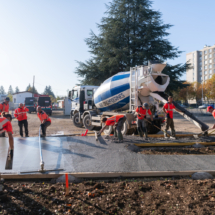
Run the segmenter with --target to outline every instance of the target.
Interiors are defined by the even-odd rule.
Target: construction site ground
[[[2,192],[0,192],[0,213],[3,214],[41,215],[64,214],[96,214],[100,215],[107,214],[113,215],[118,214],[130,214],[134,215],[141,214],[176,214],[180,215],[189,214],[197,214],[201,215],[208,214],[214,214],[215,202],[215,180],[201,180],[195,181],[187,177],[163,177],[157,178],[127,179],[92,181],[85,181],[75,184],[70,183],[69,188],[69,195],[65,197],[65,183],[50,183],[50,181],[6,181]]]
[[[13,165],[13,170],[4,170],[8,146],[8,138],[0,138],[0,176],[7,180],[0,187],[0,214],[135,214],[213,214],[215,206],[215,180],[211,179],[195,181],[191,179],[191,175],[196,172],[203,171],[209,172],[214,175],[215,158],[213,146],[198,148],[187,146],[183,148],[193,153],[181,152],[183,147],[138,147],[138,144],[143,143],[182,142],[188,142],[200,144],[214,141],[215,137],[199,138],[185,137],[179,140],[165,139],[161,137],[155,138],[150,137],[147,141],[137,136],[124,136],[124,143],[116,143],[113,136],[108,138],[101,136],[97,142],[94,136],[77,136],[47,137],[41,139],[43,156],[46,170],[55,170],[42,173],[38,171],[40,167],[40,162],[38,142],[38,131],[40,123],[35,114],[28,114],[29,128],[29,138],[19,138],[17,121],[13,121],[15,147]],[[54,111],[51,117],[52,124],[47,131],[47,135],[85,133],[85,128],[76,128],[68,117],[63,116],[63,111]],[[176,115],[175,120],[175,126],[178,134],[200,133],[200,129],[186,120]],[[65,197],[65,183],[56,183],[55,179],[49,180],[40,178],[55,178],[65,174],[66,172],[82,180],[77,183],[69,183],[69,195]],[[199,118],[211,127],[214,122],[214,118],[207,116]],[[165,152],[166,148],[170,150]]]

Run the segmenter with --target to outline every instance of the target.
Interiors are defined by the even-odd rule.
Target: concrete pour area
[[[42,173],[38,172],[32,172],[40,169],[40,163],[38,137],[20,138],[14,138],[14,151],[13,170],[5,170],[5,165],[8,146],[8,138],[0,138],[0,171],[1,177],[10,178],[16,178],[41,177],[54,178],[60,175],[58,174],[70,173],[77,177],[111,177],[124,176],[128,177],[143,176],[158,176],[178,174],[181,172],[184,174],[190,174],[197,171],[203,171],[214,172],[215,160],[215,156],[211,155],[155,155],[147,155],[136,153],[128,149],[128,144],[139,143],[143,143],[143,140],[135,136],[126,136],[124,143],[116,143],[103,137],[99,137],[99,141],[96,141],[94,136],[80,136],[64,137],[51,137],[41,138],[42,150],[46,170],[56,170]],[[148,142],[159,141],[155,138],[149,138]],[[215,138],[210,137],[210,141],[214,141]]]

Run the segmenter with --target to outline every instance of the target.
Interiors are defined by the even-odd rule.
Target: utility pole
[[[33,92],[34,94],[34,88],[35,76],[33,76],[33,84],[32,93],[32,97],[34,97]]]
[[[204,82],[202,80],[202,106],[203,104],[203,84]]]

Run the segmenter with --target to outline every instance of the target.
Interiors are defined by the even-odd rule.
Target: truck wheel
[[[126,120],[123,125],[123,128],[121,129],[122,135],[126,135],[128,132],[128,124],[127,120]]]
[[[73,124],[77,127],[81,128],[83,125],[82,119],[80,123],[79,121],[79,113],[76,113],[73,117]]]
[[[90,115],[88,114],[84,117],[83,121],[84,127],[89,130],[93,130],[94,128],[93,124],[92,126],[92,121]]]
[[[105,130],[104,129],[104,134],[107,135],[109,135],[113,133],[113,126],[107,126]]]

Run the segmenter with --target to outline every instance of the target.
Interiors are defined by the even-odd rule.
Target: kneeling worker
[[[20,129],[20,136],[23,137],[23,126],[24,124],[25,132],[25,137],[29,137],[28,134],[28,128],[27,113],[29,110],[28,108],[24,107],[22,103],[20,103],[19,106],[20,107],[16,109],[14,115],[16,119],[17,117],[18,123],[18,125]]]
[[[136,111],[137,115],[137,126],[138,132],[141,138],[142,136],[143,138],[143,133],[145,138],[147,138],[148,137],[147,132],[147,123],[145,119],[147,114],[147,111],[150,116],[152,124],[153,124],[153,116],[150,110],[149,111],[149,107],[148,103],[145,103],[141,106],[137,107],[135,111]]]
[[[122,115],[115,115],[117,116],[113,116],[109,118],[105,117],[104,116],[101,120],[102,123],[105,123],[105,125],[100,131],[98,135],[102,135],[101,134],[105,129],[108,126],[115,126],[114,130],[115,129],[117,130],[119,142],[123,142],[123,136],[121,132],[121,130],[123,127],[123,125],[126,120],[126,116]]]
[[[11,122],[12,120],[12,116],[9,114],[4,113],[6,112],[2,112],[0,119],[0,133],[4,132],[6,131],[8,135],[9,141],[10,151],[9,149],[9,154],[11,157],[12,159],[13,155],[14,143],[13,135],[13,131]]]
[[[46,135],[46,131],[47,127],[51,125],[51,120],[48,116],[42,109],[39,105],[37,108],[37,115],[41,122],[41,125],[42,133],[41,137],[45,137]]]

